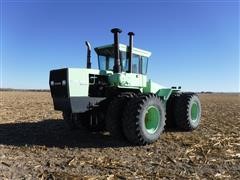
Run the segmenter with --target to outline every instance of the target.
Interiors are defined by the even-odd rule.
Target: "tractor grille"
[[[52,97],[59,97],[64,98],[68,97],[68,81],[67,83],[68,77],[68,71],[65,67],[65,69],[54,70],[50,71],[50,74],[49,83]]]

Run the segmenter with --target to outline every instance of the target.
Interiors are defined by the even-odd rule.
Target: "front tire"
[[[135,94],[131,92],[125,92],[120,94],[111,101],[108,108],[106,118],[106,130],[109,131],[111,136],[116,138],[120,139],[123,137],[122,124],[122,113],[127,102],[127,101],[135,96]]]
[[[152,143],[157,140],[160,136],[164,129],[166,117],[165,119],[165,111],[164,106],[160,99],[155,95],[151,94],[152,95],[144,95],[137,98],[133,98],[127,105],[124,111],[122,123],[123,123],[123,131],[126,138],[132,143],[139,145],[143,145]]]
[[[104,130],[105,128],[105,123],[104,114],[99,110],[101,109],[96,108],[94,109],[89,111],[85,113],[86,115],[86,119],[85,117],[83,121],[81,121],[82,126],[84,127],[91,132],[99,132]]]
[[[61,115],[63,115],[63,119],[65,122],[67,126],[70,130],[75,130],[80,128],[79,119],[79,114],[75,113],[71,113],[71,112],[66,111]]]

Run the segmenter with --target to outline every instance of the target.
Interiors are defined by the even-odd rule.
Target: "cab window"
[[[129,65],[129,59],[127,57],[127,53],[125,52],[121,52],[121,62],[122,70],[123,72],[127,72],[129,68],[128,69]]]
[[[102,56],[100,54],[98,58],[99,62],[99,69],[101,70],[105,70],[106,68],[106,56]]]
[[[136,73],[139,74],[140,73],[139,69],[140,71],[139,65],[140,67],[140,56],[133,54],[132,63],[132,73]]]
[[[147,72],[148,62],[148,58],[143,56],[138,56],[140,55],[133,54],[132,59],[132,73],[140,74],[144,74],[144,76]],[[113,57],[109,55],[99,55],[98,57],[99,65],[99,69],[102,70],[113,70],[114,62],[114,57]],[[124,72],[128,72],[129,68],[129,59],[126,52],[120,52],[120,56],[122,71]]]
[[[113,70],[114,62],[114,58],[109,56],[107,56],[99,55],[98,58],[99,64],[98,62],[99,66],[99,69],[102,70]]]
[[[145,75],[146,73],[147,75],[148,58],[143,56],[141,58],[142,72],[141,73]]]
[[[114,58],[110,57],[108,57],[108,61],[106,62],[108,62],[107,69],[109,70],[113,70],[114,62]]]

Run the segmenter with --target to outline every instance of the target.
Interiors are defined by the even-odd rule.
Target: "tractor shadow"
[[[72,131],[67,129],[63,120],[58,120],[47,119],[37,122],[12,123],[4,124],[0,124],[0,144],[6,145],[21,146],[28,146],[37,145],[49,147],[56,147],[63,148],[65,147],[72,148],[76,147],[81,148],[93,148],[118,147],[122,147],[133,146],[125,140],[117,140],[108,135],[104,135],[104,133],[92,133],[84,129],[81,129]]]

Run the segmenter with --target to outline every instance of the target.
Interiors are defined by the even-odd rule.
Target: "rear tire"
[[[199,126],[201,118],[201,104],[197,94],[193,93],[184,93],[177,99],[174,113],[175,119],[177,128],[180,130],[189,131],[191,131],[195,129]]]
[[[67,126],[70,130],[75,130],[80,128],[79,118],[79,114],[75,113],[67,112],[63,112],[63,119],[65,122]]]
[[[109,106],[107,111],[106,120],[106,130],[109,131],[111,136],[121,139],[123,137],[122,124],[122,118],[123,110],[128,100],[134,97],[135,95],[136,94],[129,92],[125,92],[127,93],[122,93],[120,94],[109,103]]]
[[[160,136],[164,129],[166,117],[165,119],[165,111],[163,103],[161,101],[156,95],[151,94],[149,95],[144,95],[137,98],[133,98],[132,101],[131,99],[125,108],[123,115],[123,131],[126,138],[132,143],[139,145],[143,145],[152,143],[157,140]]]
[[[171,129],[175,129],[177,125],[176,124],[174,113],[174,112],[176,108],[176,102],[180,96],[182,94],[177,93],[175,94],[171,94],[171,95],[167,101],[166,106],[166,128]]]

